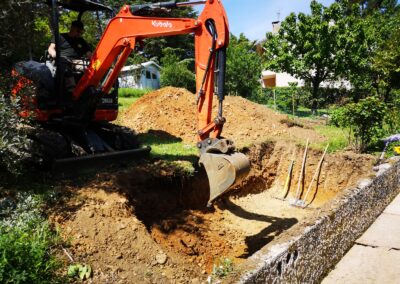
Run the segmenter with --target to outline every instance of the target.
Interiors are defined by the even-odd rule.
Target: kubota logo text
[[[165,28],[171,28],[173,27],[172,23],[171,23],[168,21],[165,22],[161,21],[153,20],[152,22],[152,26],[156,27]]]

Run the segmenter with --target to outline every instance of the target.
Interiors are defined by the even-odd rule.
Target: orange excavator
[[[173,1],[138,5],[125,5],[109,22],[90,60],[84,70],[74,74],[78,79],[73,92],[67,92],[65,85],[66,68],[62,66],[59,49],[58,12],[59,6],[79,12],[78,20],[85,11],[113,11],[110,8],[94,1],[84,0],[49,0],[52,9],[53,27],[56,49],[56,56],[53,74],[47,64],[29,61],[17,65],[14,71],[22,77],[14,90],[15,94],[27,81],[34,82],[37,88],[37,95],[29,100],[30,109],[29,113],[40,125],[40,130],[31,135],[41,148],[41,161],[52,165],[54,171],[61,172],[66,168],[78,169],[84,166],[97,165],[102,162],[109,163],[113,160],[131,159],[149,152],[149,147],[139,148],[133,133],[122,127],[109,123],[118,117],[118,75],[131,53],[143,39],[193,33],[195,41],[196,95],[198,119],[198,141],[197,146],[200,152],[199,162],[205,169],[210,183],[210,194],[209,203],[243,179],[248,173],[250,166],[247,157],[236,151],[232,140],[222,138],[221,134],[225,120],[223,113],[226,55],[229,38],[228,20],[221,0],[209,0],[186,2]],[[154,17],[157,11],[195,5],[205,5],[198,19]],[[212,117],[213,110],[212,103],[215,94],[218,101],[218,108],[215,112],[216,116]]]

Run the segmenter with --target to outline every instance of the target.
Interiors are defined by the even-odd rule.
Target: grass
[[[276,111],[280,113],[285,114],[292,118],[309,118],[314,119],[318,118],[322,115],[328,115],[332,112],[331,111],[330,109],[318,109],[316,115],[313,115],[311,109],[301,106],[299,106],[297,110],[295,112],[295,116],[293,116],[292,111],[283,109],[277,107]],[[275,110],[274,105],[266,105],[269,109]]]
[[[125,88],[119,88],[118,92],[118,96],[121,98],[122,97],[129,98],[136,97],[134,98],[139,98],[144,95],[154,90],[150,89],[143,89]]]
[[[198,152],[197,148],[193,145],[183,143],[181,139],[173,136],[167,133],[161,131],[157,131],[149,130],[147,133],[139,135],[139,141],[144,145],[152,147],[151,153],[152,157],[156,158],[161,159],[169,163],[176,168],[181,170],[186,173],[193,173],[194,169],[193,164],[197,161],[198,157]]]
[[[142,89],[124,88],[120,88],[118,91],[118,105],[120,110],[125,110],[131,106],[134,102],[142,96],[154,90],[149,89]]]
[[[120,110],[122,111],[127,109],[139,98],[134,97],[119,97],[118,100],[119,111]]]
[[[348,140],[344,131],[341,129],[337,127],[329,125],[321,125],[319,126],[315,126],[314,128],[316,132],[327,137],[329,144],[328,153],[331,153],[345,149],[348,145]],[[319,143],[315,145],[315,148],[322,150],[326,147],[327,142],[322,142],[324,143]]]

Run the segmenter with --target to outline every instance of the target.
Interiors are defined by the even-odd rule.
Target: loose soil
[[[132,166],[114,173],[103,173],[80,185],[68,184],[60,185],[59,189],[63,196],[50,212],[50,221],[59,228],[64,239],[70,242],[68,249],[76,262],[91,264],[95,272],[90,281],[94,283],[203,283],[212,272],[213,266],[222,257],[229,257],[237,265],[273,240],[285,240],[311,217],[316,215],[325,204],[339,195],[344,189],[356,185],[360,179],[374,174],[370,171],[375,160],[372,156],[346,152],[327,155],[319,176],[313,186],[306,203],[308,207],[304,209],[290,205],[296,194],[304,148],[295,143],[308,136],[313,142],[324,141],[324,137],[305,127],[289,127],[280,120],[285,117],[239,97],[228,97],[225,111],[228,122],[224,131],[225,136],[234,139],[251,161],[251,172],[241,185],[233,189],[210,208],[205,207],[208,197],[208,181],[202,168],[196,168],[195,176],[184,176],[176,173],[173,168],[154,160]],[[187,143],[195,143],[195,110],[193,94],[181,89],[166,88],[141,97],[122,117],[120,123],[142,133],[151,129],[182,138]],[[311,181],[322,153],[312,149],[308,153],[304,182],[299,185],[303,197]],[[295,161],[289,191],[283,190],[292,157]],[[258,142],[251,145],[253,139]]]
[[[156,91],[146,95],[137,100],[130,108],[121,115],[120,123],[141,133],[145,133],[149,130],[161,130],[182,139],[186,143],[197,143],[197,123],[195,95],[184,89],[168,87]],[[238,96],[227,96],[224,102],[224,109],[223,113],[226,120],[223,131],[223,136],[227,138],[233,139],[237,146],[241,147],[259,143],[268,140],[281,140],[299,142],[304,142],[305,137],[309,138],[311,143],[323,142],[327,139],[306,125],[303,127],[290,127],[282,121],[287,120],[287,116],[275,112],[262,105],[257,104]],[[216,100],[214,100],[214,109],[216,109]]]

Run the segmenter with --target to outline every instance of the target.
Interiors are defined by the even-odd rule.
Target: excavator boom
[[[209,0],[185,2],[174,1],[136,5],[126,5],[109,21],[86,69],[76,74],[66,68],[67,63],[61,60],[58,32],[58,14],[57,5],[79,12],[78,19],[87,11],[109,11],[113,9],[89,0],[48,0],[52,7],[53,28],[55,33],[56,58],[55,62],[56,70],[54,78],[46,64],[31,61],[24,62],[15,68],[16,72],[31,83],[35,83],[42,88],[47,78],[50,83],[43,93],[39,91],[35,99],[25,98],[27,102],[32,102],[33,108],[27,103],[27,114],[33,114],[40,126],[36,133],[32,132],[32,140],[38,145],[37,149],[45,149],[39,159],[41,165],[53,165],[53,170],[62,172],[64,168],[79,170],[78,162],[82,164],[91,165],[109,161],[114,158],[118,160],[128,157],[142,156],[151,151],[149,147],[140,149],[134,133],[129,129],[108,123],[116,119],[118,114],[117,94],[118,90],[117,78],[128,58],[142,40],[149,38],[188,34],[193,34],[195,42],[196,101],[197,109],[199,162],[207,172],[210,188],[209,204],[219,196],[243,179],[249,171],[250,165],[246,156],[236,151],[232,141],[221,137],[224,122],[223,109],[225,79],[226,53],[229,41],[229,27],[226,13],[221,0]],[[202,3],[205,7],[197,19],[155,17],[158,10],[173,9]],[[71,73],[78,81],[72,91],[66,88],[66,75],[71,80]],[[218,100],[217,109],[213,111],[213,98]],[[36,77],[41,78],[43,82],[37,80]],[[16,94],[20,88],[15,88]]]
[[[90,96],[93,90],[101,90],[101,93],[106,94],[110,91],[121,69],[138,42],[147,38],[187,34],[194,34],[195,40],[196,94],[198,117],[198,146],[200,153],[200,162],[204,167],[208,175],[210,186],[210,196],[209,203],[237,183],[247,175],[250,167],[249,162],[245,155],[235,152],[233,142],[220,137],[225,120],[222,105],[225,93],[224,87],[225,81],[226,50],[229,40],[229,27],[227,17],[221,0],[205,0],[207,1],[184,2],[165,2],[130,6],[126,4],[109,23],[93,55],[89,66],[73,92],[73,100],[78,101],[83,97]],[[145,11],[150,11],[156,9],[169,9],[196,4],[205,4],[204,8],[198,19],[180,18],[163,18],[140,16]],[[212,105],[214,94],[218,100],[217,117],[212,117]]]

